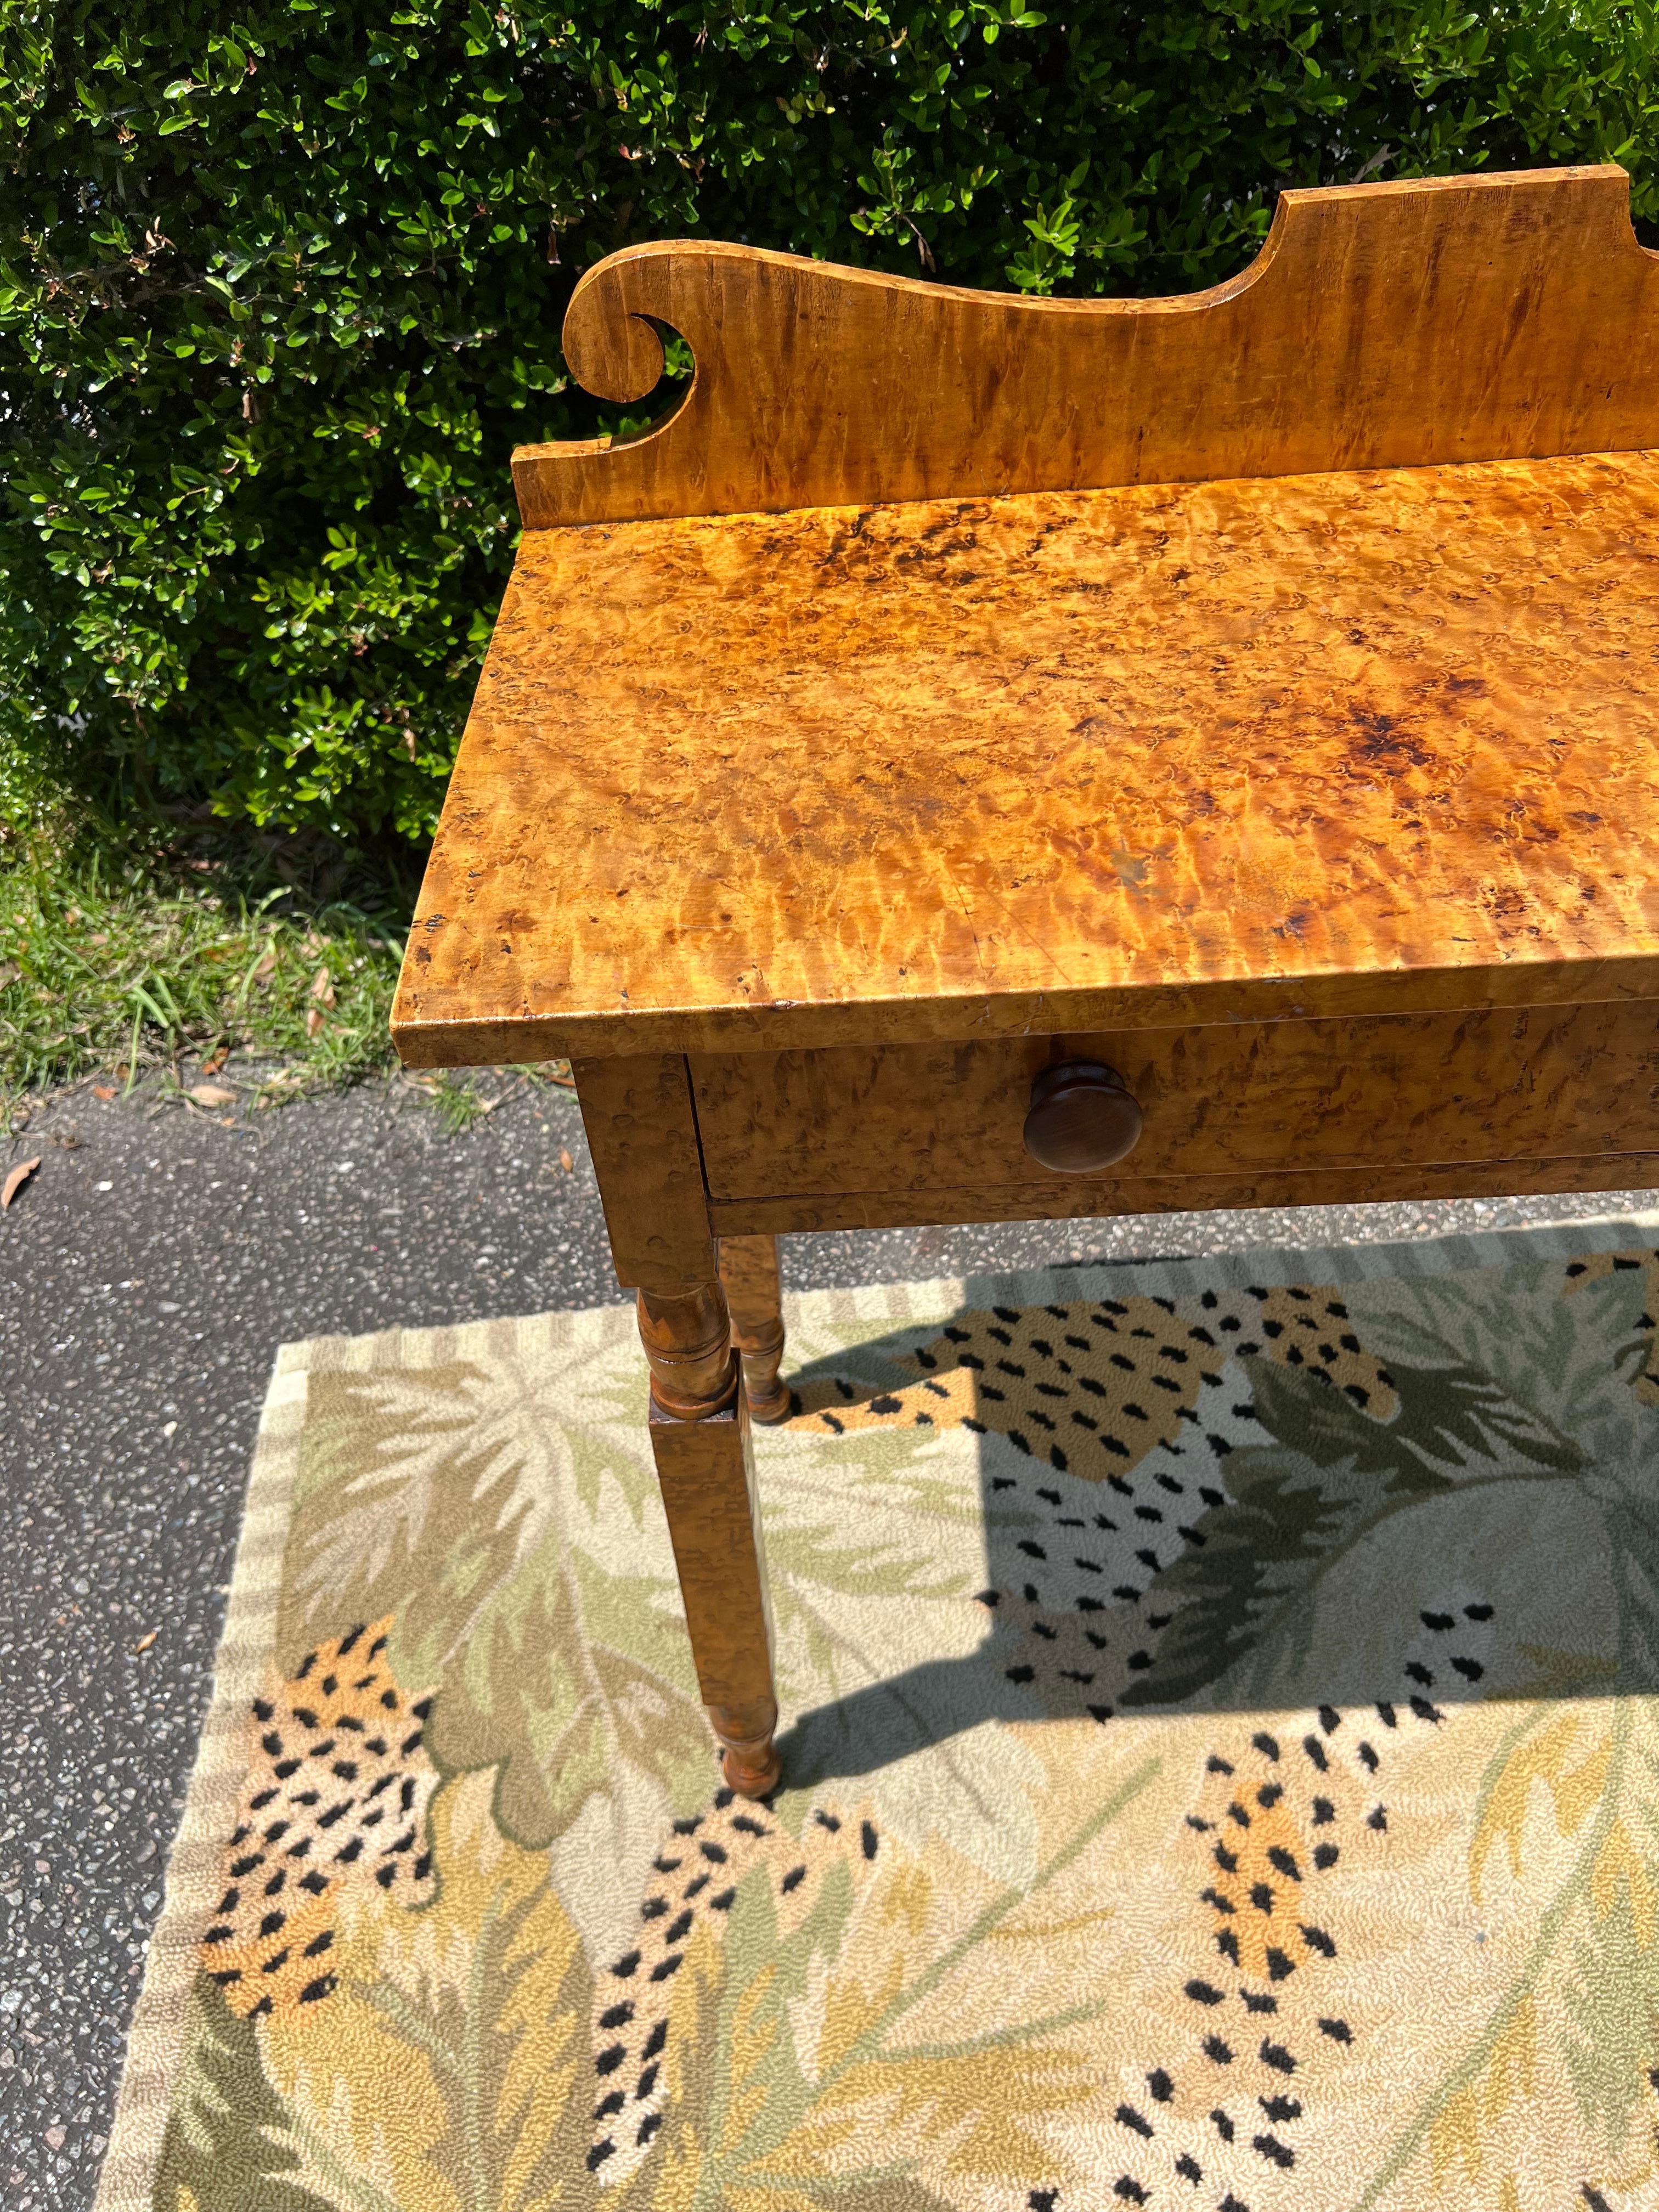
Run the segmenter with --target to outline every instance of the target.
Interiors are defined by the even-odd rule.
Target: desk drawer
[[[710,1198],[716,1202],[810,1194],[909,1194],[1078,1183],[1042,1169],[1025,1151],[1022,1133],[1034,1078],[1060,1060],[1100,1060],[1117,1070],[1145,1111],[1145,1128],[1132,1154],[1095,1182],[1115,1185],[1183,1176],[1217,1181],[1354,1170],[1589,1158],[1659,1152],[1659,1001],[1641,1000],[1532,1010],[1272,1023],[799,1052],[692,1056],[690,1063]]]

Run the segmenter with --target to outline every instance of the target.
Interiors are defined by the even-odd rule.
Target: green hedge
[[[900,270],[1035,291],[1160,293],[1212,283],[1243,264],[1265,232],[1278,186],[1470,167],[1618,158],[1634,170],[1640,216],[1656,215],[1656,11],[1645,0],[1402,1],[1184,0],[1131,7],[1070,0],[823,0],[745,8],[689,0],[246,0],[246,12],[181,0],[0,0],[0,398],[10,458],[0,543],[0,797],[15,815],[41,778],[64,780],[104,805],[204,802],[267,823],[418,836],[429,830],[514,540],[506,458],[516,441],[592,432],[603,417],[563,380],[557,333],[568,289],[583,268],[626,242],[696,231]]]

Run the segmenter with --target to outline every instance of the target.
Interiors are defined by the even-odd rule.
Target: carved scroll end
[[[665,360],[661,337],[640,307],[635,266],[641,251],[654,254],[661,249],[651,248],[616,253],[587,271],[575,288],[564,319],[562,341],[566,361],[578,384],[596,397],[617,403],[635,402],[653,390],[663,376]]]
[[[665,372],[663,332],[670,324],[659,313],[672,247],[653,245],[615,253],[585,274],[572,296],[562,331],[564,356],[574,381],[596,398],[623,405],[637,402],[657,390]],[[656,437],[681,410],[693,387],[683,386],[651,425],[623,436],[544,442],[516,448],[511,463],[523,526],[530,530],[576,522],[627,519],[651,510],[641,503],[638,471],[617,470],[616,459],[623,451]]]

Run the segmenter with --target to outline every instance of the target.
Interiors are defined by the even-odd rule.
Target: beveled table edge
[[[1061,994],[926,996],[840,1003],[773,1001],[732,1008],[623,1008],[611,1012],[509,1018],[422,1013],[420,988],[401,979],[390,1022],[392,1042],[404,1066],[428,1068],[535,1063],[555,1058],[608,1059],[663,1054],[714,1054],[882,1046],[1129,1030],[1246,1024],[1262,1021],[1403,1016],[1419,1013],[1498,1011],[1659,999],[1659,951],[1582,963],[1557,961],[1250,978]]]

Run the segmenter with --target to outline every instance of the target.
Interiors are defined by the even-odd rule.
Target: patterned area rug
[[[302,1344],[281,1353],[264,1416],[216,1686],[137,2020],[100,2212],[1096,2212],[1115,2204],[1229,2212],[1654,2206],[1659,2200],[1659,1255],[1650,1220],[1397,1248],[1277,1254],[800,1297],[789,1310],[797,1413],[757,1442],[784,1710],[787,1788],[760,1808],[716,1790],[641,1423],[644,1373],[624,1309]]]

